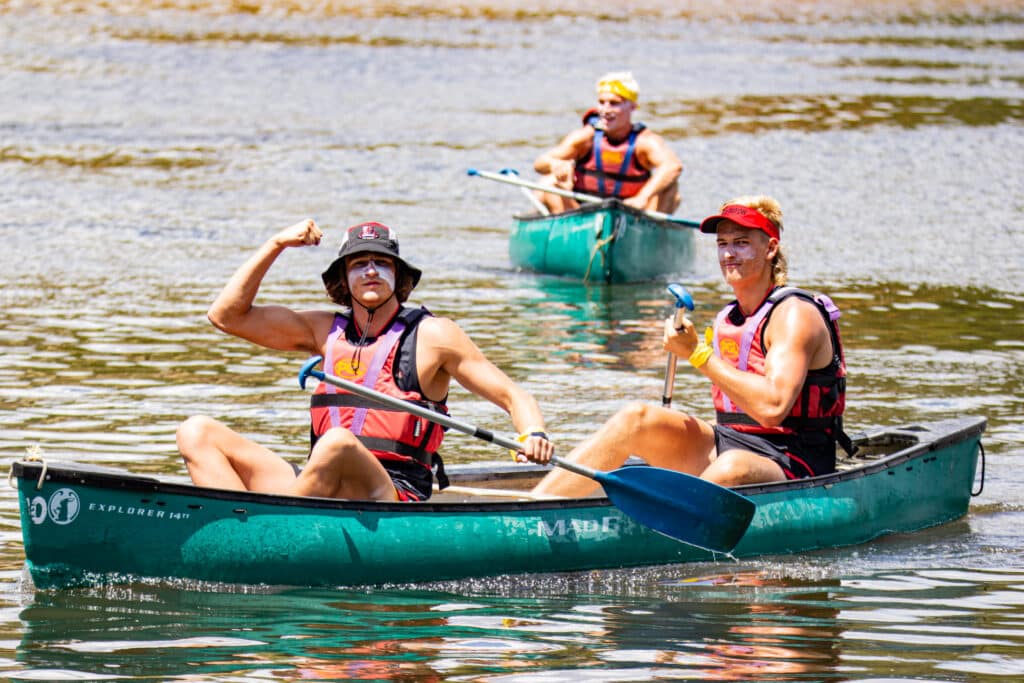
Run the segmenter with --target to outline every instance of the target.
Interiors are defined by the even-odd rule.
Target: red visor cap
[[[720,213],[706,218],[701,222],[700,231],[706,233],[715,233],[721,221],[728,220],[747,228],[760,230],[776,240],[780,240],[780,231],[774,223],[758,211],[750,207],[735,204],[731,204],[724,207]]]

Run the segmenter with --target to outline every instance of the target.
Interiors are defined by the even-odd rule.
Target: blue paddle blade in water
[[[729,552],[738,544],[752,520],[756,507],[752,500],[729,489],[691,475],[651,466],[638,465],[622,467],[611,472],[601,472],[594,477],[602,486],[609,500],[624,513],[651,529],[685,543],[714,552]]]

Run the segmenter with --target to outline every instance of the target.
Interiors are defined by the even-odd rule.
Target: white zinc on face
[[[389,288],[394,292],[396,281],[395,266],[383,258],[368,255],[353,258],[349,264],[347,278],[350,291],[355,288],[356,284],[363,279],[377,278],[388,284]]]

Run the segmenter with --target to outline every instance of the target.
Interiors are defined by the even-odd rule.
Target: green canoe
[[[602,498],[539,500],[515,497],[514,489],[532,484],[544,470],[536,466],[501,463],[450,466],[453,487],[425,504],[373,503],[254,494],[203,488],[102,468],[33,459],[13,463],[11,477],[17,481],[26,562],[36,587],[49,588],[146,578],[199,580],[228,583],[319,586],[383,584],[507,574],[569,571],[712,560],[724,558],[662,536],[634,522]],[[732,555],[738,557],[783,554],[864,543],[885,534],[914,531],[951,521],[966,514],[973,487],[985,419],[965,418],[879,430],[856,438],[860,450],[855,458],[844,460],[838,473],[802,480],[738,488],[758,504],[754,520]]]
[[[599,203],[586,204],[577,210],[549,216],[535,214],[514,216],[515,225],[509,241],[510,258],[514,266],[535,272],[571,277],[597,283],[622,283],[661,279],[687,271],[692,266],[695,223],[678,219],[660,220],[625,205],[616,198]]]

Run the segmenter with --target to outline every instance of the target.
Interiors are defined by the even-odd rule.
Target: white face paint
[[[730,221],[722,221],[717,228],[717,247],[720,266],[725,279],[731,282],[757,275],[765,269],[771,268],[768,252],[770,248],[770,240],[766,234],[760,231],[736,225]]]
[[[754,260],[758,253],[757,247],[749,241],[737,240],[730,243],[719,243],[718,247],[720,262],[724,265],[741,265],[747,262]]]
[[[396,278],[394,265],[371,257],[358,257],[349,263],[347,280],[350,291],[354,289],[360,280],[376,278],[385,283],[394,291]]]

